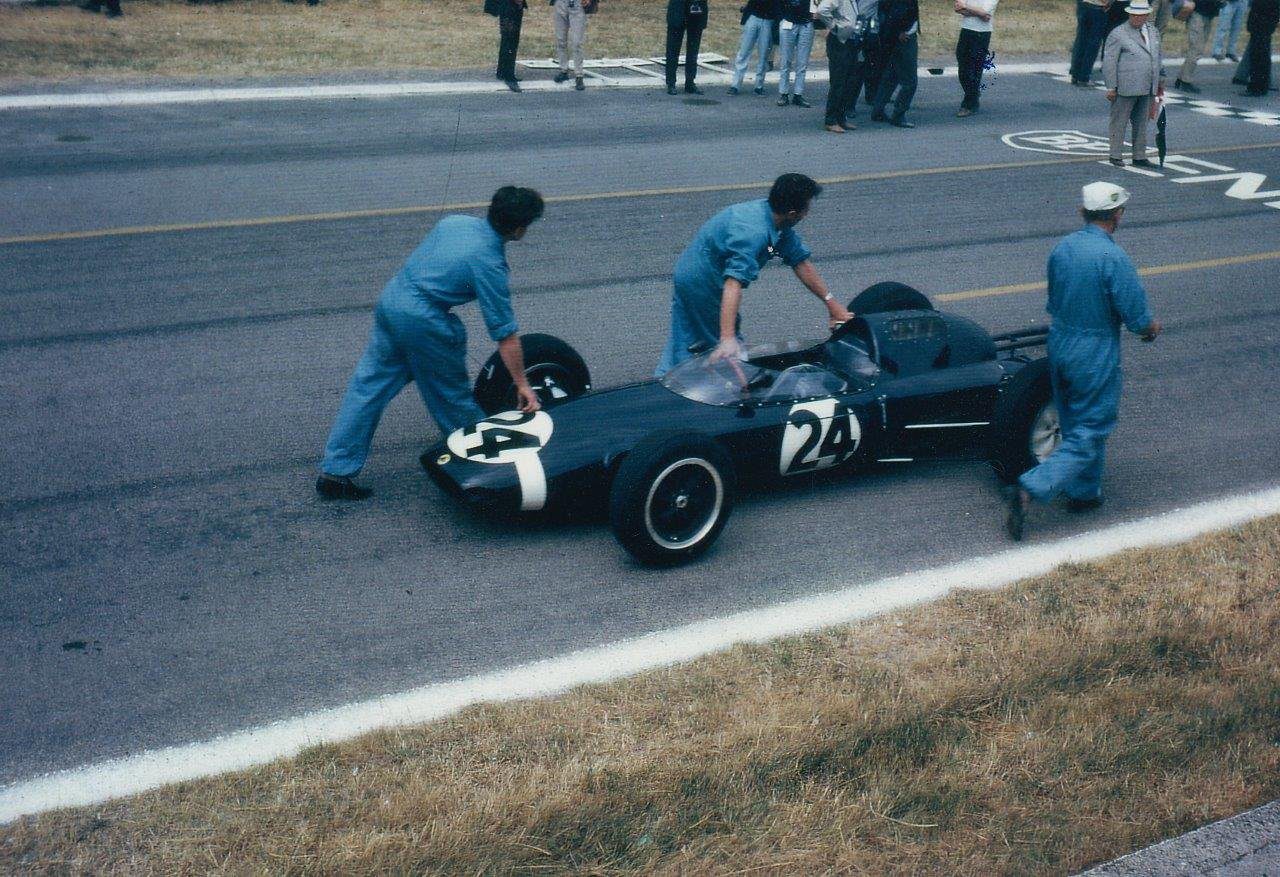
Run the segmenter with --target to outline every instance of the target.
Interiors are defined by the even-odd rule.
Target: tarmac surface
[[[656,90],[0,112],[0,364],[0,679],[0,784],[157,746],[192,741],[310,710],[507,666],[703,618],[1005,548],[994,481],[979,462],[892,467],[745,497],[716,548],[699,564],[661,572],[635,566],[599,522],[509,527],[464,514],[426,480],[415,458],[437,435],[412,388],[388,408],[362,481],[377,491],[365,505],[321,504],[310,485],[331,418],[368,332],[371,302],[447,204],[480,204],[505,182],[535,186],[551,198],[545,219],[508,251],[521,329],[561,335],[585,355],[599,388],[647,377],[665,340],[671,265],[699,224],[727,202],[763,196],[774,175],[794,170],[832,181],[800,229],[830,285],[847,299],[876,280],[902,279],[935,296],[983,290],[945,305],[1000,331],[1043,321],[1043,293],[992,289],[1041,281],[1049,248],[1080,223],[1074,211],[1082,183],[1112,179],[1134,192],[1118,238],[1142,268],[1167,268],[1145,282],[1167,334],[1154,345],[1126,344],[1126,392],[1120,427],[1109,446],[1106,506],[1091,518],[1040,511],[1029,523],[1029,539],[1049,539],[1205,499],[1280,484],[1280,307],[1274,295],[1280,220],[1280,127],[1171,107],[1170,149],[1188,158],[1156,178],[1080,157],[1010,147],[1005,136],[1035,130],[1106,135],[1106,101],[1044,75],[996,75],[978,116],[958,121],[955,80],[922,80],[910,132],[867,122],[840,138],[821,131],[821,109],[775,108],[772,95],[670,97]],[[772,267],[745,296],[744,323],[750,340],[820,335],[822,312],[787,271]],[[1202,97],[1248,111],[1275,110],[1275,98],[1253,105],[1211,67]],[[491,352],[473,307],[464,310],[476,363]]]

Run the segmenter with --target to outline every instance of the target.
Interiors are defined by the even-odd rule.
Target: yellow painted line
[[[1280,250],[1271,251],[1141,268],[1137,273],[1142,276],[1153,276],[1276,260],[1280,260]],[[1036,282],[992,287],[940,294],[932,297],[937,301],[947,302],[989,297],[1044,290],[1047,285],[1043,282]]]
[[[108,228],[68,232],[53,232],[0,238],[0,245],[10,245],[211,230],[247,228],[285,224],[340,221],[367,218],[377,218],[482,209],[489,205],[484,201],[288,215],[157,225]],[[1099,156],[1088,157],[1065,157],[1016,162],[1003,162],[910,169],[838,176],[818,180],[822,185],[831,185],[1000,170],[1099,162]],[[611,191],[546,197],[547,204],[570,203],[768,189],[772,180],[742,183]],[[1199,155],[1280,148],[1280,142],[1214,147],[1178,151],[1184,155]]]

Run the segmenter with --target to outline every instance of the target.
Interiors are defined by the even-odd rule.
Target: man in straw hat
[[[1148,23],[1152,8],[1146,0],[1135,0],[1127,5],[1129,24],[1116,27],[1107,38],[1103,56],[1103,72],[1107,88],[1106,97],[1112,104],[1110,118],[1110,160],[1113,165],[1122,166],[1122,150],[1126,128],[1132,125],[1134,165],[1143,167],[1151,165],[1146,156],[1147,120],[1154,118],[1155,98],[1163,93],[1160,38],[1158,30]]]
[[[1147,341],[1153,341],[1163,328],[1149,313],[1145,292],[1129,257],[1112,239],[1130,193],[1111,182],[1093,182],[1082,188],[1083,228],[1059,241],[1048,261],[1048,311],[1052,319],[1047,343],[1051,385],[1060,423],[1061,444],[1039,465],[1025,472],[1010,492],[1005,527],[1014,541],[1022,539],[1024,522],[1031,500],[1047,503],[1062,495],[1069,511],[1082,512],[1096,508],[1102,501],[1101,482],[1106,438],[1115,427],[1121,390],[1120,324]]]

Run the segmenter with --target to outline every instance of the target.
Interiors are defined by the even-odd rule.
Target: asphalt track
[[[705,217],[787,169],[834,180],[802,229],[828,281],[849,296],[876,279],[906,279],[934,296],[980,291],[947,304],[999,330],[1043,319],[1036,284],[1053,241],[1079,224],[1073,206],[1081,183],[1111,178],[1135,193],[1119,238],[1143,268],[1172,267],[1147,279],[1153,307],[1169,331],[1156,345],[1127,344],[1123,421],[1109,448],[1108,504],[1091,520],[1044,512],[1031,520],[1031,539],[1049,539],[1199,500],[1280,483],[1280,303],[1280,209],[1224,195],[1230,181],[1188,185],[1004,145],[1003,134],[1049,128],[1105,133],[1105,102],[1043,76],[996,76],[977,118],[954,120],[955,81],[922,81],[913,132],[868,124],[842,138],[820,132],[820,110],[776,109],[770,99],[709,94],[705,103],[638,91],[0,113],[0,460],[5,476],[0,492],[0,782],[228,731],[359,698],[471,674],[813,592],[818,583],[855,582],[991,553],[1005,547],[990,473],[978,463],[884,467],[854,477],[747,496],[712,554],[689,568],[656,572],[633,565],[601,524],[550,524],[512,531],[458,511],[420,473],[415,456],[435,434],[411,390],[388,409],[363,480],[378,492],[367,505],[322,505],[311,491],[312,471],[342,389],[368,332],[370,302],[437,215],[429,205],[481,202],[502,182],[534,185],[555,199],[526,241],[508,248],[523,329],[561,334],[585,353],[599,387],[647,376],[665,339],[670,265]],[[1180,111],[1170,118],[1175,151],[1280,181],[1280,129]],[[770,269],[745,297],[745,323],[751,339],[817,335],[821,312],[784,270]],[[1243,105],[1220,71],[1209,70],[1206,96]],[[473,310],[466,312],[474,352],[489,352]]]

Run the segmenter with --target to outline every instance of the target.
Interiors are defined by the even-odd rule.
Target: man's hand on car
[[[524,413],[532,413],[540,410],[541,406],[537,394],[528,383],[517,387],[518,405],[520,411]]]

